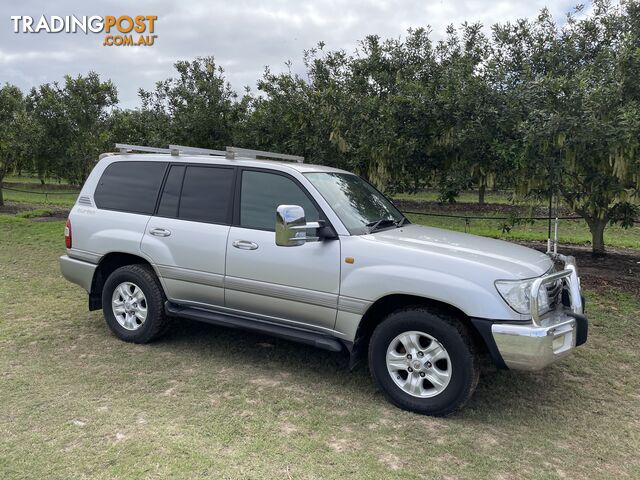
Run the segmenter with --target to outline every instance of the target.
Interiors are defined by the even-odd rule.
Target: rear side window
[[[230,224],[232,199],[232,192],[234,180],[234,169],[218,167],[198,166],[179,167],[173,166],[166,182],[158,211],[158,215],[175,217],[186,220],[214,223]]]
[[[132,213],[136,213],[149,215],[153,214],[159,190],[167,167],[167,163],[161,162],[120,161],[110,164],[104,171],[94,194],[95,203],[98,208]]]
[[[167,217],[177,217],[180,197],[185,169],[185,166],[179,165],[175,165],[171,167],[165,183],[157,214],[158,216]]]

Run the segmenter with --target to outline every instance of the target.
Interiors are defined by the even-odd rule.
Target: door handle
[[[155,228],[150,231],[150,234],[155,236],[162,237],[167,237],[171,235],[171,231],[163,228]]]
[[[255,243],[250,241],[242,240],[236,240],[232,242],[233,247],[240,249],[247,250],[254,250],[258,249],[258,244]]]

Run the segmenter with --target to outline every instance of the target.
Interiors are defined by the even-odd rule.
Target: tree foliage
[[[166,146],[172,143],[219,149],[231,144],[303,155],[311,162],[346,168],[363,176],[386,191],[414,191],[426,187],[438,189],[442,201],[454,202],[460,190],[477,187],[481,204],[487,187],[507,188],[524,198],[547,198],[551,193],[584,218],[592,231],[594,252],[604,251],[603,232],[609,222],[631,227],[638,214],[640,175],[640,0],[595,0],[589,13],[579,6],[559,24],[545,8],[536,18],[493,25],[490,29],[471,23],[448,27],[442,40],[434,42],[429,28],[410,29],[403,38],[383,39],[372,34],[362,40],[355,51],[328,50],[323,42],[303,53],[305,74],[295,74],[290,67],[280,74],[266,68],[254,94],[248,88],[240,97],[230,86],[213,56],[175,63],[176,76],[158,82],[152,91],[140,90],[141,108],[130,110],[116,109],[116,88],[93,73],[32,89],[25,101],[16,87],[4,86],[0,100],[0,174],[29,164],[41,178],[58,175],[81,184],[99,152],[109,150],[115,142]]]

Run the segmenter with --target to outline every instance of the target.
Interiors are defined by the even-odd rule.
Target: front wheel
[[[403,409],[434,416],[446,416],[463,406],[473,393],[479,379],[479,369],[473,343],[465,327],[455,318],[443,313],[433,313],[423,307],[412,307],[393,312],[378,325],[371,338],[369,349],[369,365],[375,383],[392,403]]]

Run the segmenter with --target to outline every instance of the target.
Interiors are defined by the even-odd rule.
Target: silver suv
[[[548,255],[507,242],[413,224],[387,198],[361,177],[338,169],[302,163],[298,157],[228,147],[226,152],[171,146],[168,150],[117,144],[119,153],[103,155],[87,180],[69,216],[65,233],[67,253],[59,259],[63,275],[89,292],[89,310],[103,309],[108,327],[122,340],[145,344],[165,333],[172,318],[179,317],[270,334],[336,352],[347,351],[351,367],[367,356],[372,378],[388,399],[400,408],[431,415],[447,415],[460,407],[471,397],[479,377],[479,356],[486,353],[499,368],[536,370],[555,362],[586,341],[587,326],[575,263],[571,257]]]

